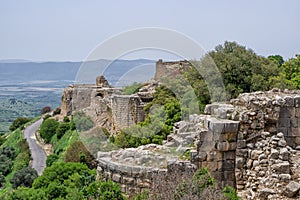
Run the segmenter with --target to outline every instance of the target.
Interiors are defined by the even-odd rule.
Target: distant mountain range
[[[61,95],[64,88],[73,83],[94,83],[97,75],[104,75],[111,85],[120,86],[128,85],[134,82],[141,82],[149,79],[154,76],[155,70],[155,61],[143,59],[133,60],[118,60],[112,61],[103,59],[94,61],[84,62],[34,62],[23,60],[8,59],[10,60],[0,60],[0,132],[4,132],[8,130],[8,126],[15,118],[20,116],[31,117],[38,115],[42,107],[50,105],[53,108],[60,106],[61,100]],[[18,100],[18,107],[17,109],[9,103],[13,99]],[[21,106],[23,104],[27,106]]]

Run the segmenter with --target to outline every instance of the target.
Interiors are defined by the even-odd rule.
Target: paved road
[[[41,175],[43,171],[46,166],[46,159],[47,157],[45,152],[37,142],[35,134],[42,122],[42,118],[31,125],[27,127],[24,131],[24,137],[27,141],[31,152],[31,156],[33,160],[32,165],[32,166],[38,173],[38,175]]]

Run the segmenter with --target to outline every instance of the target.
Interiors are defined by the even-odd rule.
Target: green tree
[[[51,118],[44,120],[40,127],[40,134],[43,139],[44,139],[45,143],[49,143],[50,142],[52,137],[56,132],[57,127],[59,126],[59,122],[58,122],[54,119],[49,119]]]
[[[14,189],[20,186],[29,187],[31,187],[33,182],[38,176],[36,170],[30,167],[26,167],[16,172],[13,177],[10,181],[11,185],[12,183],[12,188],[14,188]]]
[[[57,138],[57,139],[61,139],[64,134],[70,129],[70,127],[69,123],[65,122],[63,122],[59,124],[56,130]]]
[[[281,67],[284,62],[284,60],[282,56],[278,55],[272,55],[268,56],[268,59],[276,63],[278,67]]]
[[[270,89],[275,85],[271,85],[270,80],[271,79],[278,76],[280,71],[277,64],[271,60],[260,56],[256,55],[254,51],[243,46],[239,45],[235,42],[230,42],[226,41],[223,45],[218,45],[215,50],[209,53],[209,54],[217,66],[223,77],[223,81],[226,87],[227,92],[229,98],[235,98],[239,94],[245,92],[250,92],[258,90],[266,90]],[[252,85],[258,81],[261,81],[259,85]],[[253,76],[255,75],[262,75],[260,76]]]
[[[108,180],[110,181],[102,182],[98,181],[91,184],[91,186],[90,184],[86,190],[88,194],[88,198],[89,197],[93,199],[104,200],[112,199],[117,200],[125,200],[126,198],[122,195],[120,187],[118,184],[113,182],[114,181]]]
[[[30,119],[25,117],[20,117],[16,119],[15,119],[9,128],[10,131],[13,131],[20,127],[23,127],[26,123],[30,121]]]
[[[300,89],[300,55],[296,55],[296,58],[291,58],[286,61],[282,66],[283,73],[286,80],[287,84],[297,89]]]

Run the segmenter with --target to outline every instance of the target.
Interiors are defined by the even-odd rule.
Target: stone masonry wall
[[[167,62],[163,62],[161,59],[156,62],[156,71],[154,79],[158,81],[166,77],[173,77],[184,72],[185,71],[192,66],[191,65],[188,61],[184,60],[183,61]]]
[[[97,158],[99,164],[97,170],[99,178],[107,180],[111,179],[121,185],[122,192],[126,192],[128,194],[135,194],[142,191],[144,189],[149,189],[152,185],[153,181],[158,180],[163,182],[163,180],[167,180],[171,174],[175,174],[180,177],[185,175],[184,174],[192,176],[195,171],[195,166],[188,161],[181,161],[174,159],[174,156],[158,155],[155,151],[165,150],[163,146],[153,144],[149,144],[138,148],[131,148],[122,150],[117,150],[109,152],[99,152]]]
[[[117,127],[117,129],[125,128],[137,123],[143,121],[145,117],[145,114],[143,109],[144,105],[139,96],[135,95],[113,95],[112,98],[112,104],[111,102],[112,108],[112,114],[114,122]]]

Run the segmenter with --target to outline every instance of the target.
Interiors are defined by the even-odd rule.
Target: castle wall
[[[139,96],[131,95],[113,95],[112,98],[112,104],[111,102],[112,108],[112,114],[115,125],[119,129],[125,128],[137,123],[138,122],[144,121],[145,115],[143,108],[143,102],[141,101]]]
[[[161,59],[156,62],[156,71],[154,79],[158,81],[161,80],[166,77],[174,77],[179,74],[181,74],[185,71],[191,67],[191,65],[188,61],[184,60],[183,61],[167,62],[163,62]]]

